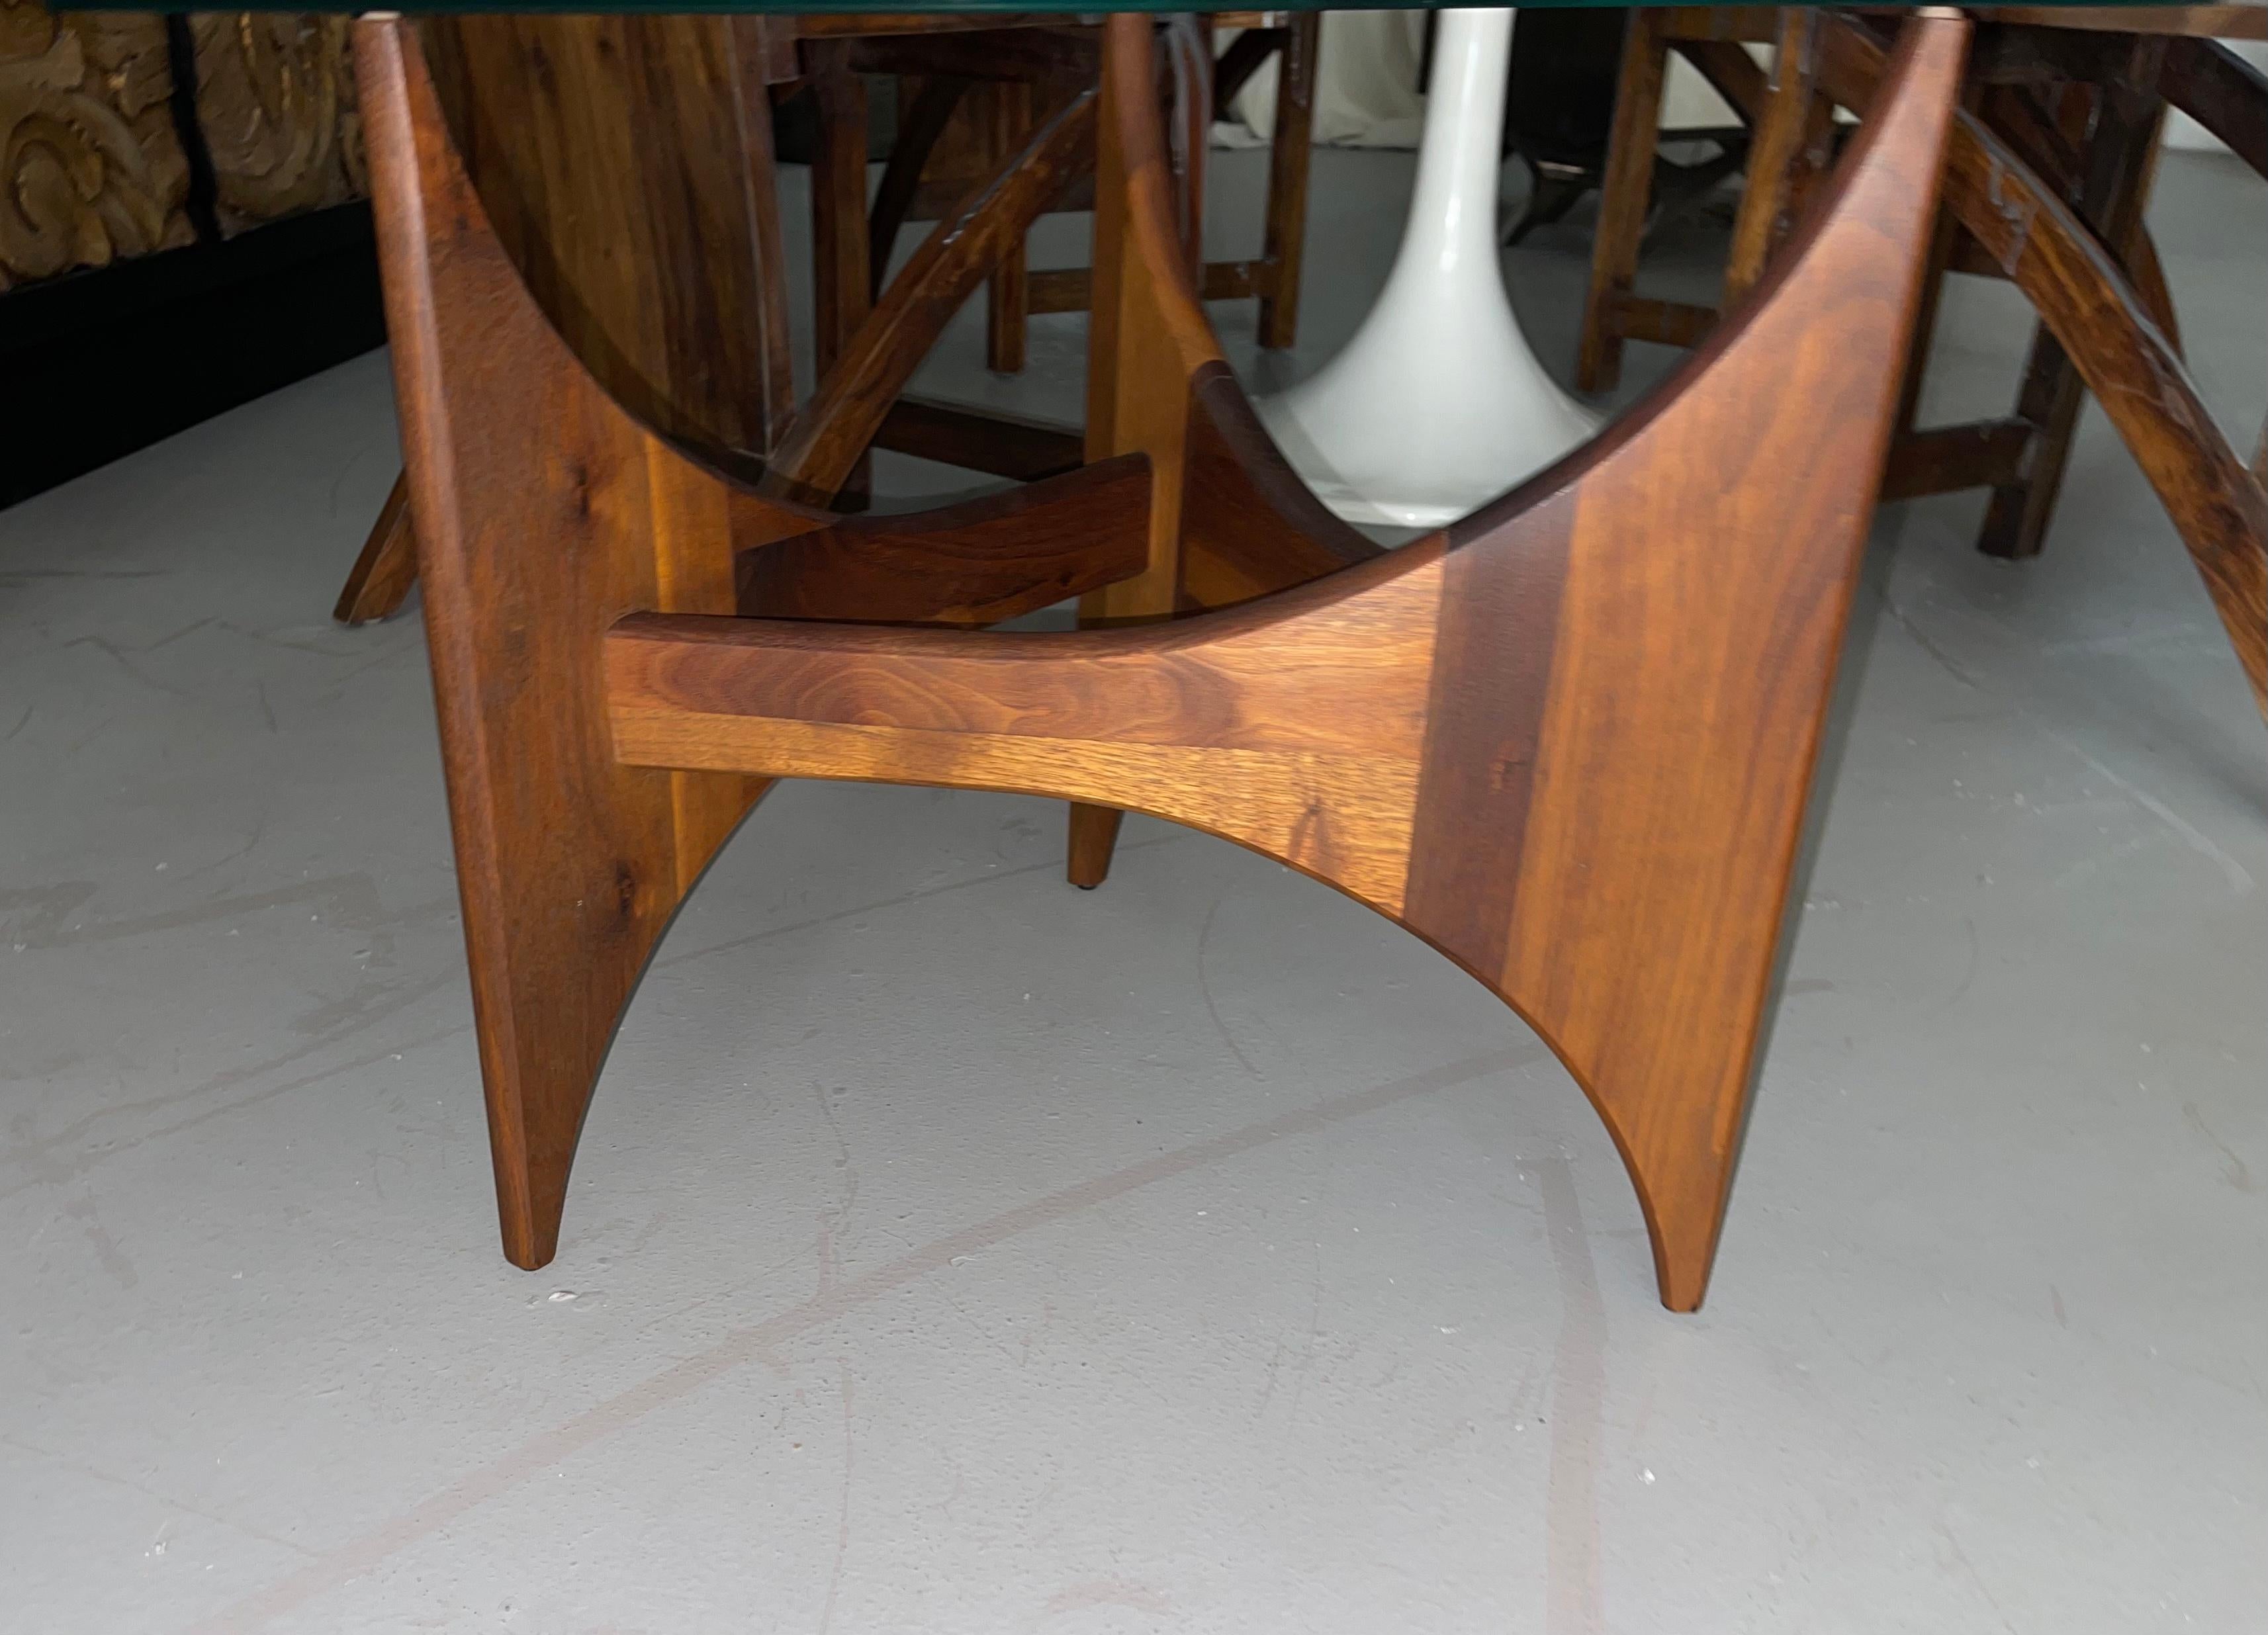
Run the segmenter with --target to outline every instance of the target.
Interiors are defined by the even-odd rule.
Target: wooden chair
[[[2142,214],[2167,107],[2187,111],[2268,179],[2268,79],[2215,41],[2213,35],[2268,37],[2268,9],[2251,6],[1984,9],[1949,152],[1945,203],[1884,484],[1887,498],[1990,487],[1979,549],[2021,558],[2040,551],[2086,393],[2093,391],[2150,480],[2202,575],[2264,715],[2268,712],[2268,436],[2251,467],[2214,424],[2181,359],[2178,323]],[[1881,76],[1881,46],[1859,21],[1805,10],[1676,8],[1636,11],[1626,47],[1577,376],[1585,390],[1610,388],[1627,339],[1690,347],[1714,329],[1720,309],[1647,298],[1633,289],[1653,117],[1667,52],[1683,52],[1752,124],[1752,157],[1726,276],[1725,305],[1737,303],[1788,231],[1828,160],[1830,104],[1864,110]],[[2014,413],[1979,423],[1924,429],[1916,420],[1922,370],[1944,275],[1955,270],[2013,280],[2041,317]],[[1736,42],[1771,39],[1791,71],[1761,71]]]
[[[795,406],[784,306],[754,293],[784,287],[773,168],[771,109],[777,101],[805,95],[815,105],[821,135],[812,158],[814,357],[823,380],[849,365],[859,383],[848,420],[867,441],[1020,480],[1076,468],[1081,449],[1077,431],[905,397],[902,388],[958,306],[1020,242],[1029,223],[1081,180],[1092,162],[1091,111],[1060,103],[966,189],[901,277],[893,301],[871,280],[865,204],[867,177],[864,46],[874,40],[974,36],[995,41],[1012,18],[872,14],[856,17],[776,15],[690,18],[682,26],[638,36],[658,72],[682,74],[718,107],[703,144],[679,155],[683,187],[718,233],[709,292],[678,291],[669,280],[684,275],[652,256],[608,258],[600,223],[631,237],[653,231],[608,173],[552,176],[547,208],[564,217],[571,188],[595,189],[575,205],[593,230],[544,252],[563,260],[589,347],[580,350],[606,387],[666,434],[725,453],[740,468],[786,472],[777,456]],[[419,573],[405,477],[396,480],[342,590],[333,617],[352,626],[398,612]],[[814,504],[859,503],[865,447],[840,471],[794,470],[799,494]],[[579,55],[611,35],[565,24],[543,36],[547,51],[564,42]],[[817,435],[815,417],[839,413],[839,400],[821,394],[792,430],[806,442]],[[458,34],[438,35],[444,62],[453,61]],[[826,459],[840,462],[839,439],[826,438]]]
[[[1576,8],[1531,10],[1521,17],[1514,41],[1506,103],[1506,148],[1528,171],[1532,183],[1522,213],[1503,233],[1503,243],[1516,247],[1535,228],[1557,223],[1587,194],[1599,190],[1604,180],[1618,70],[1631,13],[1628,10]],[[1667,128],[1659,131],[1657,148],[1695,143],[1711,150],[1706,157],[1680,163],[1658,151],[1653,166],[1652,202],[1643,218],[1648,231],[1700,206],[1720,183],[1745,166],[1749,130],[1737,122],[1731,125]]]
[[[743,197],[749,165],[770,166],[770,132],[754,132],[770,100],[807,94],[817,113],[812,184],[815,360],[822,375],[834,369],[883,291],[890,252],[907,220],[938,220],[938,235],[957,234],[1016,168],[1039,156],[1032,139],[1095,81],[1098,30],[1054,16],[906,14],[757,16],[711,20],[687,35],[715,34],[743,73],[744,122],[762,143],[762,155],[704,154],[695,158],[694,186]],[[1209,299],[1259,295],[1263,344],[1289,347],[1295,334],[1319,16],[1256,13],[1222,61],[1211,114],[1272,54],[1284,60],[1262,259],[1208,267]],[[1072,429],[903,394],[902,386],[954,310],[931,308],[895,354],[898,392],[873,433],[873,446],[1020,482],[1064,472],[1079,464],[1080,439]],[[681,436],[692,425],[722,429],[730,441],[749,401],[767,401],[766,424],[776,423],[793,394],[784,374],[757,380],[737,347],[711,356],[696,338],[681,358],[600,350],[593,360],[610,390],[659,393],[674,407],[642,402],[657,424]],[[1020,235],[1000,235],[988,278],[988,360],[995,369],[1021,368],[1026,313],[1085,309],[1086,270],[1029,272]],[[405,482],[397,480],[342,589],[333,617],[352,626],[399,612],[417,575]],[[869,209],[865,75],[898,74],[909,88],[897,144]],[[656,291],[601,279],[590,300],[622,306],[615,327],[636,327]],[[866,481],[865,453],[825,494],[839,508],[863,509]],[[1092,209],[1091,175],[1057,184],[1049,205]],[[758,202],[754,225],[776,256],[779,227]],[[785,371],[785,333],[771,338],[770,354]],[[760,457],[765,445],[739,444]]]
[[[567,166],[670,163],[660,144],[721,138],[733,64],[657,75],[654,55],[712,48],[693,18],[482,18],[358,23],[357,52],[505,1251],[529,1268],[553,1256],[578,1133],[619,1014],[675,909],[770,778],[810,776],[1031,792],[1190,823],[1281,859],[1407,926],[1506,1000],[1550,1042],[1602,1116],[1638,1186],[1666,1304],[1690,1310],[1705,1287],[1763,1032],[1813,764],[1914,314],[1967,28],[1944,14],[1908,26],[1871,121],[1810,229],[1684,371],[1593,445],[1460,525],[1383,556],[1321,510],[1269,445],[1205,322],[1189,264],[1197,177],[1174,174],[1158,108],[1156,39],[1184,76],[1211,67],[1194,29],[1120,16],[1107,24],[1101,89],[1062,116],[1096,134],[1098,190],[1086,467],[982,502],[913,516],[843,520],[796,502],[847,468],[881,413],[870,343],[850,349],[825,390],[851,424],[797,410],[754,485],[726,470],[733,451],[664,436],[600,383],[562,227],[543,214]],[[641,256],[714,244],[679,190],[646,189],[629,213]],[[1077,591],[1100,628],[1049,635],[968,630]]]
[[[939,217],[992,171],[1033,122],[1094,79],[1095,29],[1057,18],[1049,29],[989,36],[951,55],[917,36],[895,36],[864,41],[857,55],[863,68],[900,75],[898,134],[869,218],[877,288],[899,227]],[[1206,301],[1258,298],[1260,344],[1276,350],[1295,344],[1305,229],[1321,13],[1226,12],[1204,19],[1206,26],[1241,26],[1216,67],[1211,117],[1220,119],[1236,93],[1272,56],[1281,63],[1259,258],[1206,263],[1201,284]],[[1013,374],[1024,367],[1030,315],[1089,310],[1092,276],[1086,268],[1032,269],[1020,246],[988,284],[986,360],[992,370]],[[1064,210],[1089,210],[1094,205],[1091,182],[1065,195]],[[881,446],[894,446],[887,428]]]

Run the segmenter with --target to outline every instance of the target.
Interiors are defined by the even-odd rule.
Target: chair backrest
[[[553,325],[609,393],[648,425],[727,468],[743,468],[771,449],[792,403],[784,272],[767,89],[754,35],[724,16],[482,16],[432,17],[418,26],[438,99],[469,176],[506,251]]]

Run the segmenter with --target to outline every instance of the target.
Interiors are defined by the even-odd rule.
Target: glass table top
[[[1222,4],[1190,4],[1189,0],[823,0],[819,4],[792,4],[783,0],[405,0],[402,4],[378,6],[291,0],[256,0],[247,5],[198,0],[194,4],[151,3],[147,0],[66,0],[66,10],[195,11],[343,11],[359,14],[372,11],[542,14],[719,13],[814,15],[1097,15],[1124,11],[1173,13],[1228,11],[1432,9],[1414,0],[1291,0],[1265,7]],[[2045,4],[2022,10],[2068,9],[2077,11],[2171,10],[2156,0],[2047,0]],[[1528,0],[1526,9],[1630,9],[1629,0]],[[1639,4],[1667,4],[1675,0],[1639,0]],[[1912,4],[1871,9],[1916,9]],[[1818,4],[1821,0],[1796,0],[1796,4]]]

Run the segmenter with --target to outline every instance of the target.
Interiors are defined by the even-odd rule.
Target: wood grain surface
[[[1039,610],[1141,571],[1150,475],[1140,456],[1125,456],[998,494],[907,517],[886,516],[843,520],[746,551],[740,556],[740,611],[755,616],[984,626]]]
[[[784,286],[785,273],[759,231],[760,208],[774,187],[769,116],[755,118],[744,96],[737,36],[710,18],[534,17],[431,18],[417,26],[455,149],[497,233],[535,299],[577,356],[589,360],[608,389],[643,423],[719,460],[755,460],[772,446],[785,407],[763,388],[784,378],[784,313],[773,316],[769,294]]]
[[[1705,1291],[1752,1077],[1822,716],[1896,399],[1967,29],[1942,16],[1909,25],[1881,107],[1845,161],[1833,197],[1738,319],[1611,433],[1447,534],[1222,611],[1049,635],[976,634],[638,614],[603,642],[616,751],[637,765],[1024,790],[1152,813],[1238,839],[1333,884],[1434,943],[1529,1019],[1592,1097],[1630,1167],[1652,1234],[1665,1303],[1690,1309]],[[1101,452],[1145,452],[1152,461],[1151,594],[1178,571],[1157,510],[1184,508],[1192,386],[1217,354],[1197,308],[1153,114],[1148,26],[1123,18],[1109,23],[1101,175],[1124,202],[1098,229],[1098,343],[1123,363],[1089,417]]]
[[[856,329],[834,344],[818,390],[796,415],[775,450],[767,482],[771,491],[811,503],[826,503],[848,478],[945,325],[1009,249],[1021,243],[1031,225],[1086,169],[1094,148],[1094,95],[1084,92],[1045,122],[924,241]],[[848,256],[840,259],[838,301],[864,305],[868,286],[862,201],[855,274]],[[829,216],[838,224],[850,218],[846,203]]]
[[[414,511],[504,1246],[516,1264],[540,1266],[555,1250],[578,1131],[622,1006],[674,909],[766,783],[696,770],[649,770],[617,761],[600,681],[606,630],[631,612],[731,615],[745,595],[775,611],[964,622],[1012,615],[1142,567],[1147,549],[1148,469],[1138,455],[1079,469],[1006,494],[914,517],[845,520],[765,496],[701,460],[625,409],[641,378],[625,368],[626,335],[666,369],[684,365],[676,323],[716,320],[702,302],[744,275],[751,296],[784,302],[761,258],[698,289],[668,269],[621,269],[624,248],[684,247],[711,226],[704,202],[673,196],[587,209],[592,180],[661,162],[638,148],[730,63],[704,55],[715,36],[686,45],[681,19],[461,18],[446,25],[461,101],[453,120],[430,73],[419,28],[394,19],[359,23],[356,36],[403,433],[409,504]],[[456,134],[503,145],[507,115],[534,151],[495,153],[476,186]],[[383,600],[401,529],[377,529],[364,591]],[[667,306],[642,331],[622,306],[641,288]],[[677,62],[692,50],[690,77],[622,72]],[[564,102],[586,76],[608,80],[586,105]],[[490,214],[494,199],[515,214],[509,240]]]
[[[1911,22],[1830,196],[1734,319],[1610,432],[1457,527],[1382,556],[1322,518],[1250,417],[1200,313],[1183,225],[1197,177],[1177,180],[1160,117],[1151,24],[1126,16],[1107,25],[1094,339],[1089,469],[947,512],[843,523],[764,496],[690,460],[616,405],[546,317],[459,158],[412,31],[396,21],[357,26],[395,357],[507,1254],[540,1265],[555,1246],[577,1131],[619,1014],[669,916],[765,780],[783,774],[1015,790],[1073,799],[1097,814],[1073,851],[1096,876],[1118,811],[1144,810],[1241,841],[1335,886],[1424,937],[1517,1009],[1554,1048],[1601,1113],[1637,1183],[1666,1304],[1690,1310],[1705,1293],[1765,1018],[1822,719],[1896,402],[1967,31],[1957,18]],[[974,622],[1085,575],[1116,574],[1092,629],[1044,635],[733,616],[737,604]]]
[[[416,579],[416,540],[409,507],[409,487],[407,473],[398,475],[341,591],[332,616],[339,622],[352,627],[381,621],[400,611]]]
[[[409,483],[420,534],[424,599],[505,1253],[518,1265],[540,1266],[554,1253],[569,1169],[586,1103],[621,1013],[655,941],[701,870],[757,792],[744,777],[619,766],[593,682],[606,625],[635,609],[730,613],[734,604],[727,488],[628,418],[596,385],[532,297],[457,154],[413,28],[388,19],[356,26]],[[472,60],[560,45],[533,20],[467,18],[451,25]],[[635,53],[637,24],[613,18],[611,39]]]

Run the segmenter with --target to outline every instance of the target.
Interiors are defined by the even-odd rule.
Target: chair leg
[[[1666,12],[1641,7],[1633,11],[1624,48],[1608,155],[1603,173],[1590,281],[1579,346],[1575,379],[1579,390],[1594,393],[1609,391],[1618,383],[1624,342],[1617,308],[1633,290],[1648,208],[1668,50]]]
[[[1069,808],[1068,881],[1081,889],[1094,890],[1107,879],[1124,814],[1118,808],[1073,802]]]
[[[1939,311],[1960,230],[1950,210],[1940,209],[1933,229],[1931,247],[1925,266],[1919,302],[1894,424],[1896,435],[1902,438],[1918,433],[1920,399]]]
[[[902,102],[897,134],[869,213],[870,299],[880,299],[887,279],[888,263],[919,187],[924,167],[969,89],[969,82],[952,76],[922,77],[908,102]]]
[[[1804,8],[1791,8],[1781,12],[1773,66],[1762,115],[1753,130],[1747,166],[1747,181],[1734,226],[1720,310],[1728,310],[1743,298],[1761,277],[1772,248],[1782,235],[1793,201],[1797,172],[1818,100],[1810,73],[1816,29],[1816,14]]]
[[[1030,298],[1028,256],[1026,240],[1020,237],[1005,252],[988,284],[986,350],[989,370],[1015,375],[1026,367]],[[987,101],[991,132],[990,156],[997,158],[1013,153],[1028,138],[1033,122],[1033,87],[1027,82],[1002,82],[980,88]]]
[[[1022,372],[1027,361],[1030,298],[1028,254],[1026,246],[1020,242],[1005,252],[987,285],[987,368],[995,372],[1012,375]]]
[[[2022,483],[1995,489],[1978,535],[1978,549],[1986,555],[2010,559],[2029,558],[2042,550],[2086,395],[2086,385],[2063,345],[2043,323],[2037,327],[2016,409],[2017,416],[2036,428],[2033,462]],[[2104,89],[2093,135],[2088,144],[2080,210],[2082,218],[2117,254],[2125,254],[2139,233],[2165,105],[2154,96],[2115,85]]]
[[[1270,164],[1263,258],[1269,275],[1259,305],[1259,344],[1270,349],[1287,349],[1295,344],[1312,161],[1314,85],[1319,72],[1321,15],[1311,11],[1296,14],[1286,27],[1282,46]]]
[[[381,621],[399,611],[417,578],[416,540],[409,510],[407,477],[398,475],[341,591],[333,616],[340,623],[353,627]]]
[[[1180,185],[1173,202],[1171,250],[1145,239],[1129,205],[1130,176],[1138,157],[1129,153],[1116,107],[1133,92],[1106,67],[1096,132],[1095,201],[1086,439],[1089,460],[1136,452],[1147,456],[1155,473],[1145,572],[1080,599],[1079,621],[1086,626],[1150,622],[1171,616],[1182,601],[1182,493],[1186,479],[1189,380],[1193,369],[1220,356],[1197,303],[1205,142],[1211,106],[1209,54],[1197,63],[1197,47],[1186,26],[1176,22],[1167,41],[1180,62]],[[1069,817],[1067,879],[1091,890],[1106,880],[1123,814],[1116,809],[1074,801]],[[1160,278],[1170,278],[1181,301],[1161,306],[1154,292]],[[1167,187],[1172,163],[1163,151],[1155,157],[1153,181]]]
[[[1517,247],[1535,228],[1559,223],[1590,188],[1590,177],[1573,168],[1543,165],[1530,161],[1528,166],[1531,179],[1531,192],[1521,215],[1501,237],[1505,247]]]
[[[2033,428],[2032,460],[2022,482],[1993,490],[1977,539],[1977,549],[1987,555],[2011,560],[2036,556],[2043,548],[2086,394],[2082,379],[2061,344],[2043,324],[2036,326],[2016,405],[2015,416]]]
[[[868,148],[866,98],[862,80],[852,70],[843,41],[815,42],[812,90],[819,115],[811,178],[814,267],[814,353],[817,374],[823,380],[866,317],[872,305],[873,252],[868,241]],[[844,510],[862,509],[871,489],[871,457],[862,453],[856,467],[836,492],[836,504]]]
[[[809,503],[828,504],[856,470],[940,331],[1039,217],[1092,164],[1096,94],[1086,90],[1048,117],[932,230],[887,285],[865,323],[839,346],[816,390],[781,433],[771,452],[763,484],[769,491]]]

